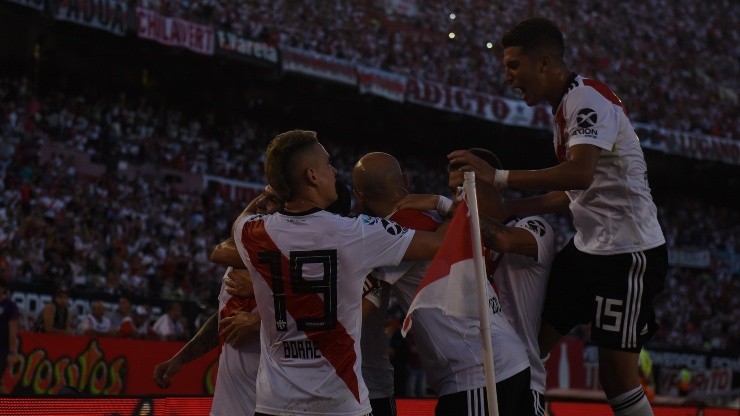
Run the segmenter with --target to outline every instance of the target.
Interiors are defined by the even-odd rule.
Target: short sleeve
[[[371,269],[384,266],[394,266],[400,263],[414,235],[414,231],[403,227],[394,222],[380,218],[361,215],[356,219],[362,229],[363,241],[363,250],[362,254],[367,268]]]
[[[566,122],[568,137],[568,147],[579,144],[591,144],[608,151],[613,151],[619,128],[619,120],[617,109],[622,110],[605,98],[596,90],[587,86],[582,86],[574,89],[565,96],[563,105],[564,115]]]

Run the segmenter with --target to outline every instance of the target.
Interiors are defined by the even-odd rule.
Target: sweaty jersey
[[[440,395],[452,394],[485,386],[485,380],[483,368],[483,354],[478,320],[453,317],[436,308],[421,308],[414,311],[414,322],[411,330],[430,386]],[[496,382],[503,381],[527,368],[529,364],[525,348],[521,341],[501,311],[498,299],[492,288],[488,284],[489,313]],[[408,310],[423,277],[431,262],[426,260],[415,262],[404,262],[395,267],[386,267],[381,269],[378,274],[381,279],[393,284],[392,288],[404,310]],[[436,214],[410,210],[402,210],[391,215],[390,219],[407,228],[429,230],[432,223],[435,230],[440,220],[429,221]]]
[[[591,144],[601,149],[592,184],[587,189],[567,191],[576,232],[574,243],[579,250],[590,254],[605,255],[642,251],[664,244],[665,240],[657,218],[657,210],[652,198],[647,178],[647,169],[639,140],[620,100],[605,84],[595,80],[575,76],[554,113],[554,143],[557,156],[560,162],[567,160],[570,147],[580,144]]]
[[[210,416],[251,416],[255,413],[256,397],[256,381],[260,358],[260,341],[258,333],[255,333],[237,349],[226,343],[222,345],[211,411]],[[218,313],[219,321],[240,311],[253,312],[257,306],[254,298],[240,298],[227,293],[224,281],[232,268],[228,268],[223,277],[219,297],[219,308]],[[219,323],[219,331],[223,329]]]
[[[538,336],[548,279],[552,261],[555,254],[553,232],[549,224],[540,217],[533,216],[509,221],[506,226],[517,227],[527,230],[536,240],[538,249],[537,258],[510,253],[503,254],[492,251],[486,252],[487,271],[492,277],[505,315],[527,348],[531,374],[530,388],[544,395],[546,384],[546,375],[544,364],[540,358],[538,343]]]
[[[315,209],[297,214],[282,212],[269,215],[247,216],[238,220],[234,228],[234,237],[240,256],[250,271],[261,318],[261,354],[257,385],[257,412],[272,414],[328,415],[363,415],[371,412],[367,389],[362,378],[360,352],[361,302],[364,279],[374,267],[399,264],[415,233],[384,219],[365,216],[350,219]]]

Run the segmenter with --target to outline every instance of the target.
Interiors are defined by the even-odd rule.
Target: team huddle
[[[452,214],[466,195],[459,192],[464,172],[474,171],[488,284],[486,288],[499,415],[544,415],[545,361],[560,337],[577,325],[590,322],[592,339],[598,346],[601,384],[615,415],[653,415],[638,381],[637,354],[657,329],[651,301],[662,289],[667,267],[667,252],[647,180],[647,170],[638,139],[621,102],[605,84],[572,73],[563,62],[563,35],[553,22],[532,17],[511,28],[502,39],[506,80],[530,106],[549,101],[554,111],[554,145],[560,164],[541,170],[505,170],[494,153],[481,149],[458,150],[449,154],[448,181],[453,197],[411,194],[399,162],[388,153],[369,152],[355,164],[352,174],[355,212],[350,214],[351,191],[335,178],[337,172],[314,131],[294,130],[277,135],[265,150],[265,174],[268,186],[233,223],[232,236],[214,249],[210,259],[227,267],[219,300],[220,310],[180,352],[155,368],[155,381],[165,388],[180,366],[223,343],[211,415],[396,415],[391,367],[383,325],[391,292],[407,311],[433,258],[441,246]],[[414,310],[411,332],[431,388],[439,395],[435,415],[488,415],[480,321],[446,314],[440,308]],[[570,213],[577,234],[560,252],[555,253],[552,227],[539,214]],[[550,192],[534,197],[514,200],[504,198],[506,187]]]

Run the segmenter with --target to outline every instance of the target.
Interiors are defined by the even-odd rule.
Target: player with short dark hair
[[[600,381],[615,415],[653,415],[639,382],[636,366],[639,350],[655,333],[658,326],[654,316],[653,299],[662,291],[667,270],[667,250],[647,179],[647,168],[639,140],[622,103],[605,83],[583,77],[570,70],[563,60],[563,35],[555,23],[543,18],[532,18],[520,22],[505,33],[502,40],[506,82],[520,93],[530,107],[545,101],[552,106],[554,117],[554,145],[559,164],[550,168],[535,170],[496,170],[466,151],[455,151],[447,155],[452,163],[460,163],[463,169],[475,171],[477,179],[500,188],[513,188],[551,191],[544,195],[507,202],[507,211],[521,216],[542,213],[572,213],[576,235],[555,257],[548,286],[539,339],[541,354],[547,354],[561,336],[580,323],[591,323],[593,341],[598,345]]]

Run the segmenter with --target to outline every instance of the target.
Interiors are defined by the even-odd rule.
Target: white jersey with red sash
[[[653,201],[647,178],[647,169],[640,143],[621,101],[606,85],[596,80],[575,76],[555,112],[554,119],[554,145],[559,162],[567,161],[570,147],[581,144],[591,144],[601,149],[593,180],[587,189],[567,191],[576,232],[574,242],[577,249],[590,254],[607,255],[644,251],[664,244],[665,240],[657,218],[657,209]]]
[[[421,308],[414,311],[414,323],[411,330],[430,385],[440,396],[474,389],[485,386],[483,367],[482,347],[478,320],[455,317],[434,308]],[[502,381],[526,369],[529,365],[524,345],[502,313],[496,294],[489,284],[489,297],[492,346],[493,345],[496,382]],[[407,310],[430,263],[428,260],[419,262],[403,262],[395,267],[385,267],[377,274],[378,278],[393,284],[392,288],[403,309]],[[388,217],[400,225],[413,229],[432,231],[439,226],[441,219],[433,213],[410,210],[401,210]]]
[[[511,219],[506,225],[512,227],[517,227],[527,230],[536,240],[538,249],[537,258],[510,253],[503,254],[486,250],[486,263],[500,299],[502,309],[510,323],[527,347],[531,373],[531,389],[543,394],[545,393],[546,376],[544,364],[540,358],[538,343],[538,336],[548,279],[553,258],[555,253],[552,228],[542,217],[527,217],[523,219]]]
[[[260,341],[258,333],[254,333],[252,337],[247,340],[237,349],[226,343],[222,345],[211,411],[211,416],[251,416],[255,413],[256,397],[256,381],[260,358]],[[254,298],[243,298],[230,295],[226,291],[225,280],[231,268],[229,268],[223,276],[219,298],[219,307],[218,316],[220,320],[241,311],[251,312],[255,310],[256,304]],[[223,329],[219,323],[219,332]]]
[[[238,220],[234,228],[234,238],[240,255],[251,273],[261,321],[261,356],[257,384],[257,412],[269,414],[325,415],[363,415],[371,412],[367,389],[362,378],[360,352],[361,302],[365,277],[375,267],[399,264],[413,236],[413,232],[384,219],[365,216],[350,219],[315,209],[298,214],[284,212],[268,215],[247,216]]]

